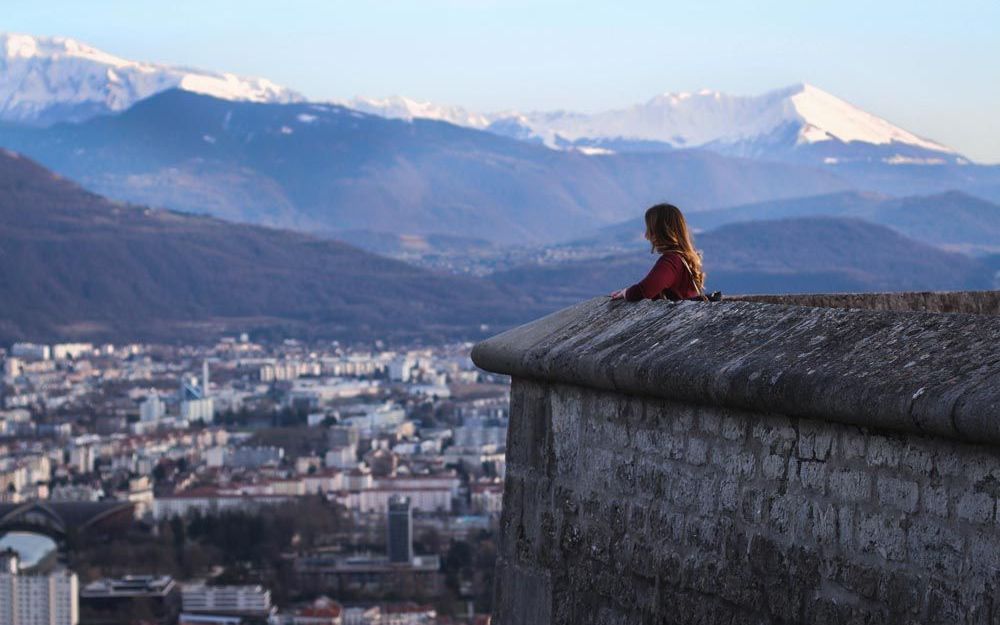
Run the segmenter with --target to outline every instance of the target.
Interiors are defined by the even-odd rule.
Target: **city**
[[[1000,2],[603,2],[591,0],[396,0],[373,2],[230,0],[35,0],[5,3],[0,31],[0,625],[1000,625],[1000,136],[995,119],[1000,106]]]
[[[0,623],[13,623],[43,605],[76,617],[56,622],[395,624],[481,622],[490,609],[496,526],[500,510],[509,398],[507,380],[475,369],[468,357],[469,343],[393,351],[380,343],[367,347],[287,340],[274,344],[254,343],[245,334],[208,345],[119,345],[14,343],[3,354],[3,387],[0,420],[0,548],[5,555],[0,594]]]

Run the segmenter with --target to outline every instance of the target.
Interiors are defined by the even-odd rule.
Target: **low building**
[[[387,557],[366,555],[346,556],[319,553],[298,557],[295,561],[295,571],[303,589],[308,592],[354,593],[373,597],[404,589],[416,596],[433,597],[439,596],[443,588],[443,579],[440,570],[440,559],[438,555],[414,556],[408,563],[391,563]]]
[[[185,516],[195,511],[205,514],[216,514],[230,510],[254,511],[263,506],[281,504],[290,500],[291,496],[270,494],[250,495],[224,491],[211,487],[204,487],[170,495],[155,497],[152,506],[153,517],[158,520],[179,516]]]
[[[286,625],[345,625],[344,618],[344,610],[341,604],[326,597],[322,597],[314,601],[311,606],[298,610],[285,619]]]
[[[108,625],[126,624],[141,620],[166,625],[176,622],[180,607],[180,599],[177,585],[170,576],[131,575],[120,578],[109,578],[95,581],[83,587],[79,592],[81,616],[81,625],[95,624]]]
[[[182,607],[184,615],[189,618],[194,615],[211,615],[229,617],[267,618],[275,612],[271,602],[270,591],[259,585],[220,585],[216,586],[200,583],[196,584],[185,584],[182,589]]]

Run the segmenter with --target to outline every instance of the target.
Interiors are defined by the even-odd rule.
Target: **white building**
[[[140,405],[140,419],[144,422],[150,422],[157,421],[165,415],[166,411],[166,406],[157,393],[153,391]]]
[[[200,419],[208,424],[212,423],[214,419],[214,400],[210,397],[205,397],[196,399],[188,399],[181,402],[180,407],[180,418],[185,421],[192,422]]]
[[[417,364],[415,360],[409,357],[398,357],[389,363],[388,370],[388,376],[390,380],[397,381],[406,382],[410,380],[411,374],[413,369]]]
[[[78,598],[78,582],[76,574],[64,569],[58,569],[44,575],[24,575],[19,572],[19,559],[15,551],[0,552],[0,625],[76,625],[79,621]]]
[[[52,359],[59,360],[75,359],[92,354],[94,350],[92,343],[64,343],[53,345],[51,351]]]
[[[83,444],[74,447],[70,450],[69,465],[82,474],[93,472],[97,457],[97,453],[95,447],[89,444]]]
[[[29,360],[49,360],[51,357],[51,349],[46,345],[22,342],[13,344],[10,353],[12,356]]]
[[[6,358],[4,362],[4,370],[3,368],[4,377],[10,379],[15,378],[21,375],[23,367],[23,362],[19,359],[12,356]]]
[[[329,468],[348,469],[356,467],[358,464],[356,449],[353,447],[346,446],[342,447],[335,447],[330,449],[326,452],[324,460],[325,466]]]
[[[153,518],[157,520],[166,519],[176,516],[184,517],[196,511],[204,515],[221,513],[230,510],[254,511],[263,506],[283,504],[291,500],[290,496],[269,494],[255,495],[221,492],[216,489],[206,487],[192,491],[186,491],[172,495],[154,498],[152,509]]]

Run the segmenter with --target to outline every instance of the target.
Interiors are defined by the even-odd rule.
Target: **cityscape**
[[[4,554],[0,596],[0,624],[28,623],[27,614],[53,614],[53,623],[194,623],[384,624],[484,622],[490,609],[495,537],[501,502],[509,398],[507,380],[475,369],[468,358],[469,344],[393,350],[379,343],[366,347],[287,340],[274,344],[256,343],[243,334],[208,345],[14,344],[3,353],[3,409],[0,413],[0,547]]]
[[[0,33],[0,625],[1000,625],[1000,159],[999,2],[685,2],[572,0],[295,0],[35,0],[5,3]]]

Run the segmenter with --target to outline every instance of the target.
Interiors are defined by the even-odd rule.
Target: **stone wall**
[[[848,308],[887,311],[903,311],[1000,315],[1000,291],[978,291],[976,292],[913,292],[891,293],[837,294],[763,295],[738,296],[730,299],[734,301],[747,301],[815,307]]]
[[[598,298],[477,345],[473,356],[479,366],[513,375],[507,470],[494,622],[500,625],[690,623],[1000,623],[1000,436],[1000,317],[818,309],[753,302],[618,305]]]

